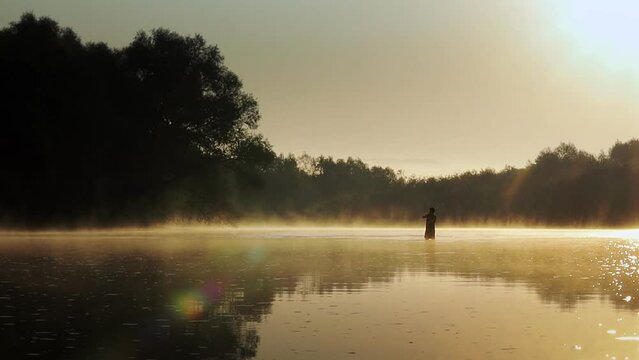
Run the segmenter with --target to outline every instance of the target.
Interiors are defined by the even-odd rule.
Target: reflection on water
[[[232,359],[255,358],[417,358],[637,358],[639,354],[639,280],[637,275],[639,240],[629,232],[510,230],[442,230],[438,241],[423,241],[417,229],[263,229],[259,230],[143,232],[3,234],[0,249],[0,345],[11,357],[78,358],[146,358],[163,359],[186,358]]]

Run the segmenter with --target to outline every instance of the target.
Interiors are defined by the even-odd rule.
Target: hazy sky
[[[212,44],[218,44],[230,68],[242,78],[246,89],[258,98],[263,118],[260,127],[277,152],[301,154],[359,157],[368,162],[404,170],[406,174],[436,175],[489,167],[501,170],[505,165],[522,166],[542,149],[567,141],[596,154],[616,142],[639,136],[639,3],[632,1],[572,1],[444,0],[438,1],[396,0],[211,0],[186,1],[164,0],[58,0],[54,1],[0,0],[0,26],[4,27],[29,9],[39,16],[47,15],[74,29],[84,41],[104,41],[117,48],[126,45],[138,30],[166,27],[183,34],[201,33]]]

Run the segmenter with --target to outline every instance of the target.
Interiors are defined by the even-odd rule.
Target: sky
[[[436,176],[487,168],[502,170],[506,165],[520,167],[534,159],[540,150],[567,142],[595,154],[606,150],[616,142],[639,136],[639,3],[632,1],[548,0],[448,0],[444,1],[388,0],[104,0],[0,0],[0,27],[4,27],[27,11],[50,17],[75,30],[84,41],[103,41],[114,47],[126,46],[138,31],[164,27],[186,35],[199,33],[211,44],[218,44],[228,67],[242,78],[245,89],[258,99],[262,116],[259,131],[269,139],[275,152],[360,158],[371,165],[389,166],[407,175]]]

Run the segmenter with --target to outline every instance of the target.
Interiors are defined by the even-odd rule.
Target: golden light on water
[[[191,353],[218,359],[225,354],[245,354],[247,358],[350,358],[385,359],[390,352],[401,358],[463,358],[474,353],[479,358],[501,359],[634,358],[639,332],[639,229],[466,229],[441,228],[437,241],[423,241],[419,228],[261,228],[224,229],[203,228],[83,233],[6,234],[0,242],[3,264],[0,270],[0,306],[7,305],[0,315],[0,331],[10,338],[19,319],[34,331],[48,331],[75,346],[98,352],[92,342],[81,343],[97,333],[102,339],[118,328],[123,341],[96,345],[111,350],[110,358],[125,358],[147,353],[143,358],[161,358],[165,354]],[[32,353],[49,344],[54,335],[26,339],[21,347]],[[65,331],[58,329],[59,320],[56,309],[72,324]]]
[[[588,237],[601,238],[611,238],[627,240],[634,240],[639,241],[639,229],[606,229],[602,230],[593,230],[587,231]]]
[[[22,0],[1,4],[0,25],[5,26],[28,9],[76,29],[85,43],[103,41],[111,47],[124,47],[136,31],[164,27],[185,34],[199,33],[209,44],[219,44],[228,65],[259,100],[263,120],[256,132],[271,141],[275,152],[361,158],[371,165],[389,166],[408,175],[386,182],[415,187],[417,196],[404,197],[391,186],[388,200],[375,186],[368,197],[348,190],[333,201],[321,191],[334,182],[319,180],[317,198],[307,196],[316,190],[290,192],[290,199],[301,199],[310,211],[288,211],[275,203],[265,207],[288,219],[335,210],[350,227],[333,227],[336,223],[273,224],[268,214],[252,223],[234,223],[235,214],[244,219],[260,212],[243,197],[242,171],[221,171],[220,186],[231,189],[228,197],[197,196],[195,203],[212,210],[235,209],[227,227],[177,225],[154,228],[0,233],[0,348],[5,358],[32,356],[51,358],[170,358],[299,359],[474,358],[497,359],[633,358],[639,354],[639,229],[562,229],[524,228],[541,224],[545,215],[556,224],[574,218],[606,224],[633,220],[633,181],[636,171],[631,142],[598,158],[578,155],[558,179],[546,175],[565,165],[563,160],[525,162],[542,148],[570,141],[592,154],[639,133],[639,0],[542,0],[535,2],[493,0],[304,2],[300,1],[202,1],[186,6],[171,1],[156,7],[151,0],[113,4],[72,0],[49,2]],[[507,164],[523,169],[503,172],[516,176],[507,182],[487,182],[478,193],[488,200],[476,200],[464,191],[465,176],[451,188],[420,188],[423,181],[409,174],[432,177],[475,169],[500,169]],[[419,206],[420,196],[442,210],[436,240],[423,240],[418,213],[399,225],[394,204],[406,202],[409,215]],[[97,204],[115,194],[114,205],[129,203],[117,182],[90,168],[86,175],[96,174],[96,196],[80,203],[92,218],[111,213]],[[163,182],[156,195],[172,184],[180,184],[157,202],[188,204],[192,180],[190,167]],[[469,217],[455,208],[502,218],[515,228],[487,228],[501,225],[480,221],[455,229],[453,219]],[[154,203],[153,190],[117,213],[128,214]],[[360,200],[381,223],[358,223],[356,202]],[[49,201],[35,219],[72,208],[65,202]],[[28,100],[15,114],[41,117]],[[576,192],[554,198],[568,181],[574,181]],[[287,190],[269,170],[263,183]],[[143,145],[165,144],[140,131]],[[177,106],[167,106],[168,119],[183,117]],[[53,187],[44,187],[29,204],[37,204]],[[122,84],[138,84],[126,66]],[[140,86],[155,86],[154,77],[143,74]],[[90,48],[90,59],[113,59]],[[590,178],[589,169],[615,169]],[[113,162],[116,175],[130,167]],[[16,85],[31,81],[31,77],[17,76]],[[159,178],[172,163],[157,167]],[[268,196],[259,196],[256,203],[270,204]],[[134,55],[137,45],[118,54]],[[143,217],[164,213],[161,206]],[[15,200],[16,208],[32,209]],[[158,102],[140,102],[156,109]],[[560,207],[574,198],[574,207]],[[486,170],[486,180],[497,174]]]

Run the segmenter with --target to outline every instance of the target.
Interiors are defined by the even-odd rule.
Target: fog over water
[[[420,228],[175,228],[160,230],[120,230],[102,231],[3,233],[0,242],[0,344],[13,357],[72,358],[281,358],[440,358],[543,359],[629,357],[637,356],[639,293],[637,269],[638,232],[634,230],[438,229],[438,240],[425,242]]]
[[[0,0],[0,153],[0,358],[60,359],[639,359],[639,228],[639,197],[639,101],[638,6],[626,0],[509,2],[501,0],[397,1],[167,1]]]

